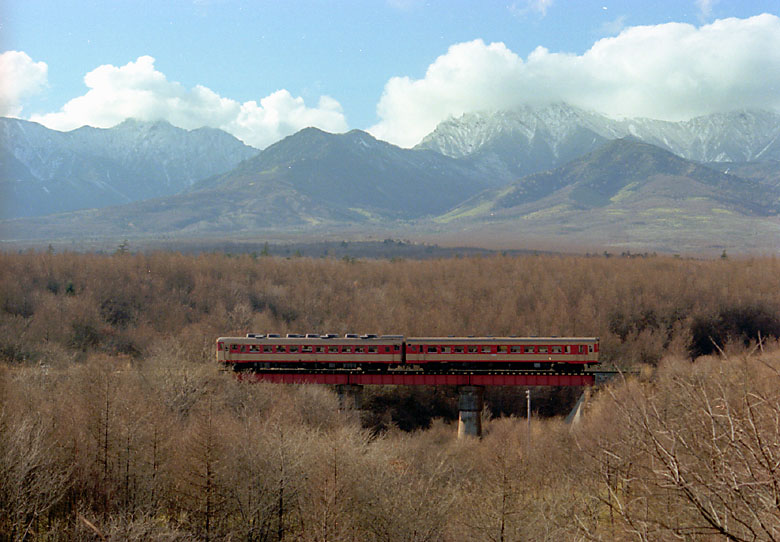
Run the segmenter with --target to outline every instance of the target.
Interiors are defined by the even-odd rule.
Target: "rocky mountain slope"
[[[259,151],[245,145],[232,136],[220,130],[205,128],[189,131],[177,128],[165,122],[148,123],[129,120],[109,130],[85,127],[69,132],[58,132],[34,123],[17,119],[0,118],[0,217],[8,218],[40,215],[86,208],[120,204],[178,193],[189,188],[200,179],[230,170],[243,160],[256,155]]]
[[[227,235],[263,230],[278,231],[305,228],[336,228],[367,224],[392,225],[397,221],[441,214],[466,198],[496,185],[465,163],[432,151],[402,149],[375,139],[365,132],[353,131],[346,134],[331,134],[309,127],[271,146],[226,174],[213,176],[197,183],[189,190],[181,194],[118,206],[87,210],[31,219],[7,221],[1,225],[3,238],[20,238],[58,236],[82,237],[99,231],[101,235]]]
[[[744,214],[763,216],[778,214],[780,210],[780,188],[727,174],[679,157],[661,148],[630,138],[624,138],[610,142],[593,152],[557,169],[527,176],[503,188],[487,191],[463,203],[457,208],[473,217],[479,215],[472,212],[475,207],[483,208],[480,214],[514,212],[528,204],[537,204],[547,198],[555,198],[548,206],[565,204],[577,209],[602,208],[632,200],[638,192],[646,192],[659,179],[677,179],[676,192],[678,198],[697,198],[705,196],[719,205]]]
[[[224,191],[253,189],[258,195],[272,194],[281,186],[289,187],[306,197],[332,208],[359,214],[367,218],[406,219],[439,214],[484,189],[498,185],[495,178],[484,174],[467,163],[432,151],[403,149],[377,139],[357,129],[345,134],[330,134],[315,128],[307,128],[269,147],[256,157],[243,163],[233,171],[198,184],[196,188],[210,187]]]
[[[523,235],[552,236],[566,235],[573,239],[614,243],[620,240],[630,246],[654,246],[667,250],[679,245],[681,238],[692,244],[732,242],[737,238],[760,234],[767,248],[780,246],[780,187],[723,173],[677,156],[660,148],[629,137],[610,142],[593,152],[557,169],[527,176],[503,188],[483,192],[435,220],[449,229],[467,229],[484,228],[495,231],[515,231]]]
[[[708,164],[708,166],[721,172],[744,178],[754,180],[759,183],[780,188],[780,160],[767,160],[763,161],[714,163]]]
[[[780,114],[767,111],[738,111],[695,118],[685,122],[671,122],[648,119],[613,119],[564,104],[555,104],[546,106],[527,106],[510,111],[472,113],[443,122],[415,148],[435,150],[449,156],[467,159],[483,168],[490,168],[508,182],[525,175],[558,167],[601,146],[605,141],[630,136],[665,149],[683,158],[701,162],[741,162],[761,160],[780,160]]]
[[[178,184],[158,179],[154,184],[180,193],[122,205],[47,216],[0,221],[0,240],[165,237],[284,235],[359,235],[371,231],[403,237],[418,235],[447,236],[461,244],[469,237],[472,243],[517,246],[523,239],[555,240],[579,246],[620,246],[674,251],[702,247],[747,247],[760,250],[780,249],[780,172],[777,145],[779,118],[775,113],[742,112],[696,119],[684,124],[644,120],[618,121],[560,105],[487,115],[472,115],[442,124],[418,149],[401,149],[357,130],[344,134],[329,134],[313,128],[305,129],[240,162],[227,172],[213,172],[193,183],[194,174]],[[115,146],[99,158],[114,164],[126,159],[126,169],[154,153],[171,128],[165,125],[140,125],[146,132],[130,147],[121,129],[138,134],[139,127],[127,122],[117,128]],[[40,133],[38,157],[65,172],[84,166],[86,172],[100,171],[100,161],[81,160],[75,150],[68,155],[54,153],[63,133]],[[15,178],[42,176],[28,165],[35,161],[2,145],[2,167],[20,172]],[[85,128],[72,138],[106,137],[104,132]],[[203,157],[190,155],[184,170],[213,155],[203,149]],[[137,184],[151,174],[142,172],[127,177]],[[544,167],[544,171],[520,177],[516,172]],[[115,183],[90,183],[96,193]],[[89,189],[77,193],[87,202]],[[206,166],[194,168],[204,174]],[[29,122],[25,129],[38,129]]]

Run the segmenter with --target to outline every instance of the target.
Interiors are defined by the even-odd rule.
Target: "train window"
[[[437,348],[438,347],[429,345],[425,347],[427,353],[437,353]]]
[[[322,353],[325,351],[325,347],[321,346],[316,346],[315,348],[315,352],[318,353]]]
[[[533,346],[524,346],[524,353],[534,353],[535,351],[535,347]]]
[[[511,345],[511,353],[522,353],[522,347],[517,345],[513,345],[512,347]]]
[[[415,345],[408,345],[407,348],[407,352],[413,353],[417,353],[418,351],[418,347]]]
[[[593,345],[589,345],[589,352],[593,352]]]
[[[557,353],[558,354],[562,353],[562,347],[560,346],[552,346],[551,348],[551,352],[555,354]]]
[[[468,346],[468,353],[477,353],[478,351],[478,347],[476,346]]]
[[[301,352],[306,353],[310,353],[314,350],[313,349],[311,345],[305,345],[301,347]]]
[[[568,354],[571,353],[571,347],[572,346],[568,345],[564,347],[565,354],[566,353]]]
[[[295,353],[299,352],[299,346],[295,345],[291,345],[290,347],[289,345],[289,352],[291,353]]]
[[[509,351],[509,347],[506,345],[497,345],[497,353],[502,354],[508,353]]]
[[[377,351],[378,351],[377,346],[368,346],[368,353],[377,353]]]
[[[237,352],[237,345],[235,345],[231,344],[230,346],[229,344],[229,351],[232,352]]]
[[[454,346],[453,349],[453,353],[457,353],[460,354],[464,353],[465,349],[464,346]]]
[[[263,352],[266,353],[271,353],[272,351],[272,346],[270,345],[264,345],[263,348]]]
[[[328,346],[328,352],[331,353],[338,353],[338,346]],[[346,352],[348,348],[348,347],[344,347],[345,349]]]
[[[401,346],[397,344],[393,346],[393,351],[397,353],[400,353],[401,349]]]
[[[485,345],[481,347],[481,352],[484,353],[491,353],[492,349],[492,347],[488,345]]]
[[[548,347],[546,346],[539,346],[538,348],[538,352],[541,353],[548,353]]]

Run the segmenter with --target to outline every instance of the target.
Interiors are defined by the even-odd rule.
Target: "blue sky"
[[[565,101],[614,116],[645,116],[678,120],[731,107],[780,108],[780,3],[776,0],[583,1],[541,0],[508,2],[451,0],[283,1],[177,0],[171,1],[123,0],[99,1],[5,0],[0,6],[0,114],[38,121],[54,129],[69,130],[85,124],[107,128],[130,116],[150,120],[163,119],[188,129],[206,125],[219,127],[260,148],[311,124],[336,133],[358,127],[399,145],[412,146],[441,120],[470,111],[507,108],[541,100]]]

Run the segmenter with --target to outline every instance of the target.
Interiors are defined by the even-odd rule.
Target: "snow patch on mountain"
[[[572,154],[590,152],[605,141],[630,136],[668,150],[683,158],[701,162],[727,161],[742,162],[760,159],[780,159],[780,114],[768,111],[746,110],[715,114],[680,122],[673,122],[642,118],[614,119],[562,103],[543,106],[525,106],[514,110],[470,113],[443,122],[415,148],[431,149],[452,157],[478,160],[502,158],[515,176],[559,166],[573,158]]]
[[[230,170],[243,160],[256,155],[259,151],[245,145],[231,135],[216,129],[206,128],[189,131],[177,128],[165,122],[146,122],[128,120],[110,129],[83,127],[67,133],[51,130],[39,124],[18,119],[0,118],[0,195],[3,199],[0,215],[5,218],[39,215],[85,208],[118,204],[174,194],[190,188],[196,181]]]

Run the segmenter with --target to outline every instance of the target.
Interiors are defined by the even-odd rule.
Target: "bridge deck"
[[[396,373],[370,374],[350,372],[298,372],[266,371],[268,372],[242,373],[239,377],[244,380],[294,384],[306,383],[323,384],[393,385],[451,385],[458,386],[465,385],[488,386],[589,386],[595,384],[595,373],[587,373],[560,374],[545,372],[481,373],[433,374],[409,373]]]

